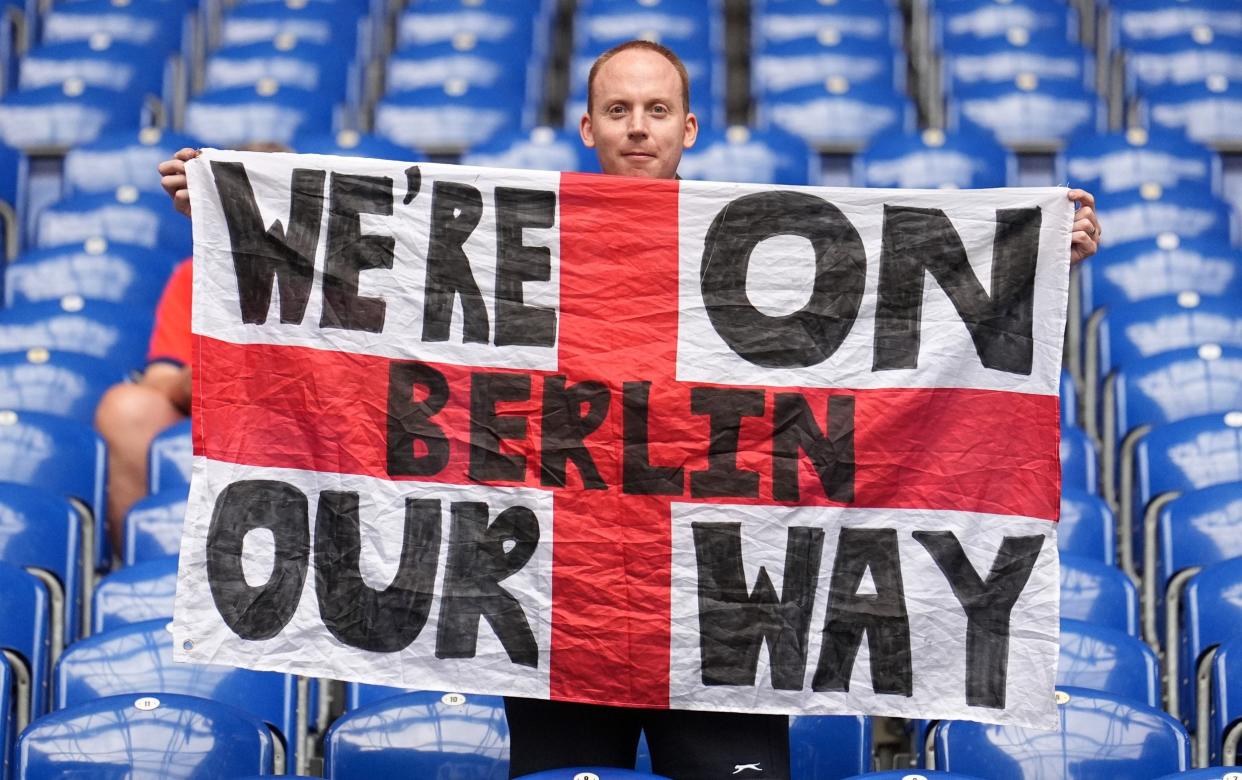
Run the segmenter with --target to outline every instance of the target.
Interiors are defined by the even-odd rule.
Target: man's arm
[[[191,207],[185,168],[185,163],[199,155],[199,151],[191,148],[183,148],[174,154],[173,158],[160,163],[158,169],[161,176],[161,184],[166,193],[172,198],[176,210],[188,217],[191,217]]]

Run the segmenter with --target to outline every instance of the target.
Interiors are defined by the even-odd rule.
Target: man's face
[[[593,86],[593,106],[581,119],[580,132],[585,145],[596,150],[603,171],[608,174],[669,179],[675,176],[683,149],[691,147],[697,135],[697,119],[683,103],[681,79],[672,63],[656,52],[643,49],[628,49],[612,57],[599,68]]]

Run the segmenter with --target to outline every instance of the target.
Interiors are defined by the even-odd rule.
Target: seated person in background
[[[115,551],[121,548],[124,517],[131,505],[147,494],[148,450],[154,437],[165,428],[190,416],[192,346],[191,329],[192,261],[187,258],[175,268],[158,303],[148,354],[148,365],[138,381],[116,384],[105,394],[96,411],[96,428],[108,446],[107,520],[109,537]],[[263,142],[246,145],[242,151],[286,152],[291,150],[280,144]]]

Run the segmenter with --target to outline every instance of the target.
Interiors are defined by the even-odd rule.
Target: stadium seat
[[[867,773],[853,776],[844,780],[981,780],[983,779],[972,775],[928,769],[900,769]]]
[[[273,740],[266,726],[255,716],[227,704],[191,696],[161,693],[157,696],[129,694],[98,699],[44,716],[33,724],[18,738],[16,780],[39,780],[52,777],[123,777],[132,780],[188,780],[192,778],[226,778],[243,774],[270,773],[273,768]]]
[[[1242,408],[1242,348],[1205,343],[1199,346],[1167,351],[1120,365],[1105,379],[1101,407],[1103,415],[1102,436],[1102,466],[1106,497],[1116,506],[1116,474],[1132,469],[1133,447],[1150,426],[1210,413],[1223,413]]]
[[[1049,150],[1060,149],[1073,137],[1100,131],[1105,117],[1098,97],[1075,79],[1039,79],[1024,73],[1010,83],[981,83],[961,85],[949,107],[949,126],[956,129],[968,122],[992,132],[1000,143],[1010,148]]]
[[[1109,4],[1109,33],[1113,47],[1128,47],[1140,41],[1158,40],[1177,36],[1201,34],[1205,30],[1209,33],[1242,34],[1242,10],[1229,0],[1201,0],[1172,4],[1164,0],[1112,0]]]
[[[25,252],[4,269],[4,287],[6,306],[61,300],[69,296],[76,296],[83,299],[123,304],[153,311],[174,266],[181,258],[169,253],[94,237],[78,245],[70,244]]]
[[[0,142],[29,151],[43,151],[61,149],[91,142],[107,132],[139,128],[143,121],[143,102],[141,94],[123,93],[96,87],[87,87],[78,81],[70,80],[64,84],[10,93],[0,100]]]
[[[191,435],[191,420],[184,420],[165,429],[156,435],[149,448],[148,465],[149,493],[154,495],[189,484],[193,464],[192,460],[193,454]]]
[[[634,770],[603,767],[572,767],[544,771],[531,774],[522,775],[514,780],[665,780],[662,776]]]
[[[121,559],[127,566],[150,560],[177,554],[180,548],[181,535],[188,496],[188,483],[173,485],[164,490],[142,498],[131,507],[124,520],[124,548]]]
[[[303,41],[263,41],[219,47],[209,54],[204,65],[203,89],[209,91],[248,87],[255,88],[266,80],[285,87],[320,93],[336,104],[347,99],[347,84],[351,82],[349,71],[340,61],[337,51],[329,44],[310,43]],[[356,94],[350,104],[356,105]]]
[[[1063,488],[1094,494],[1098,493],[1099,476],[1097,450],[1091,439],[1081,429],[1061,427],[1060,454],[1061,476]]]
[[[177,579],[178,556],[167,556],[123,567],[101,578],[94,590],[92,606],[92,633],[99,634],[127,625],[161,619],[166,623],[172,619]]]
[[[866,716],[791,716],[789,728],[791,775],[797,778],[842,777],[871,769],[872,761],[872,720]]]
[[[1135,126],[1127,131],[1077,138],[1058,158],[1058,181],[1068,181],[1072,186],[1086,189],[1097,195],[1134,190],[1153,184],[1167,190],[1185,184],[1220,192],[1221,178],[1221,161],[1213,151],[1188,139],[1181,133],[1155,128],[1150,130]],[[1110,234],[1109,250],[1113,243]]]
[[[753,94],[760,96],[814,84],[823,84],[833,79],[843,79],[851,83],[886,82],[898,91],[905,90],[906,63],[900,49],[888,49],[871,41],[859,39],[845,39],[827,47],[814,38],[805,38],[755,50],[751,60],[751,86]]]
[[[1218,645],[1242,635],[1242,559],[1235,558],[1206,567],[1188,579],[1182,597],[1181,612],[1170,610],[1169,617],[1172,626],[1181,625],[1180,642],[1175,642],[1165,649],[1166,686],[1166,703],[1169,711],[1178,714],[1198,738],[1197,751],[1200,762],[1205,764],[1209,746],[1212,665]]]
[[[548,127],[538,127],[529,132],[501,133],[491,141],[472,148],[461,157],[461,164],[487,167],[599,173],[599,165],[594,151],[583,146],[577,131],[559,130]],[[686,175],[685,156],[680,171]]]
[[[509,736],[501,697],[420,691],[385,698],[369,706],[348,712],[334,723],[324,738],[324,773],[326,777],[461,777],[504,778],[508,769]]]
[[[301,751],[304,737],[297,724],[297,681],[294,676],[214,665],[175,663],[172,659],[172,634],[167,629],[170,620],[162,618],[122,626],[78,641],[67,648],[55,668],[54,709],[72,708],[97,699],[125,694],[180,695],[199,696],[249,712],[275,727],[283,738],[293,767]],[[277,763],[282,764],[280,740],[276,740]]]
[[[19,253],[22,242],[21,220],[19,216],[19,209],[22,205],[24,185],[26,180],[27,161],[25,155],[18,150],[0,141],[0,254],[6,262],[11,262]]]
[[[391,93],[435,87],[456,83],[469,88],[504,89],[523,95],[524,113],[533,115],[543,98],[545,83],[539,68],[541,63],[531,56],[531,47],[501,42],[479,43],[464,52],[450,41],[402,47],[389,57],[384,69],[384,93]]]
[[[328,133],[334,129],[334,110],[331,97],[322,93],[289,86],[284,86],[272,79],[263,79],[255,87],[236,87],[203,92],[188,102],[185,111],[184,131],[208,144],[231,148],[258,142],[268,142],[289,145],[298,133]],[[244,4],[239,10],[252,7]]]
[[[394,144],[380,137],[351,130],[343,130],[334,134],[302,135],[294,139],[293,148],[297,153],[364,157],[374,159],[398,161],[414,161],[424,159],[425,155],[419,150]]]
[[[830,47],[844,41],[855,40],[867,41],[886,48],[896,48],[902,45],[903,19],[895,6],[887,0],[854,0],[848,3],[825,4],[819,0],[755,0],[752,4],[753,9],[752,32],[753,48],[757,51],[770,46],[780,46],[796,41],[812,39],[824,46]]]
[[[1237,637],[1221,643],[1213,657],[1211,683],[1211,708],[1209,761],[1236,766],[1239,762],[1239,745],[1242,740],[1242,632]],[[1242,774],[1238,775],[1234,780],[1242,780]]]
[[[853,84],[844,79],[834,79],[828,84],[815,84],[766,95],[758,103],[756,109],[761,127],[778,127],[801,138],[813,148],[834,150],[863,148],[882,133],[898,129],[913,130],[913,112],[908,98],[892,88],[891,83],[881,80]]]
[[[1142,641],[1122,631],[1066,618],[1060,622],[1060,648],[1056,681],[1057,687],[1070,686],[1109,693],[1159,709],[1161,705],[1160,674],[1159,661],[1154,651]]]
[[[1119,366],[1163,352],[1211,344],[1227,347],[1242,347],[1242,314],[1236,301],[1227,298],[1207,297],[1192,291],[1185,291],[1178,294],[1112,306],[1088,321],[1084,339],[1084,405],[1087,431],[1099,431],[1098,401],[1103,378]]]
[[[1077,38],[1078,22],[1073,6],[1053,0],[1020,0],[1002,3],[995,0],[955,0],[936,4],[933,32],[941,48],[997,38],[1020,44],[1034,37],[1058,37],[1066,41]]]
[[[21,58],[18,85],[21,90],[58,87],[74,79],[83,86],[109,89],[118,92],[129,92],[162,100],[167,93],[164,85],[172,80],[172,74],[167,71],[166,55],[161,50],[108,39],[91,41],[68,41],[43,45],[31,49]]]
[[[1226,766],[1215,766],[1189,770],[1162,776],[1154,780],[1242,780],[1242,774],[1236,767]]]
[[[1078,425],[1078,393],[1073,377],[1069,371],[1063,368],[1058,388],[1058,397],[1060,422],[1063,427]]]
[[[1242,129],[1236,120],[1242,110],[1242,83],[1229,81],[1223,77],[1211,76],[1204,83],[1179,85],[1149,90],[1142,97],[1140,104],[1140,118],[1146,124],[1183,131],[1193,140],[1213,146],[1236,144],[1242,139]]]
[[[722,6],[719,0],[692,2],[674,0],[652,3],[648,0],[593,0],[580,5],[574,20],[574,45],[577,50],[602,51],[621,43],[638,38],[654,40],[677,51],[695,48],[705,43],[718,50],[723,50]]]
[[[721,132],[701,128],[695,146],[684,152],[679,167],[679,174],[686,179],[795,185],[809,185],[819,182],[819,160],[800,138],[777,128],[761,130],[740,126],[732,126]]]
[[[162,51],[173,51],[181,49],[183,30],[188,24],[185,4],[158,0],[132,0],[120,3],[109,0],[77,0],[72,3],[52,4],[41,23],[41,39],[43,43],[74,41],[120,42],[142,46]]]
[[[1167,189],[1157,185],[1145,185],[1136,190],[1113,193],[1101,200],[1097,209],[1101,223],[1109,226],[1109,240],[1122,243],[1143,239],[1155,239],[1166,233],[1172,233],[1182,238],[1197,238],[1230,241],[1232,216],[1229,205],[1202,186],[1193,184],[1185,184]]]
[[[72,295],[56,301],[33,303],[0,310],[0,352],[23,351],[42,348],[51,351],[77,352],[106,360],[123,370],[139,369],[145,365],[151,322],[151,313],[130,306],[91,300]]]
[[[1108,505],[1099,496],[1067,487],[1062,493],[1060,504],[1060,519],[1058,523],[1058,548],[1061,552],[1080,556],[1111,565],[1116,563],[1116,525],[1114,515]]]
[[[367,55],[365,47],[359,52],[359,43],[366,43],[360,9],[357,4],[345,2],[324,2],[288,3],[283,0],[249,0],[233,7],[220,19],[217,45],[222,46],[235,46],[273,42],[298,46],[305,44],[328,46],[335,50],[337,62],[350,62],[356,54]]]
[[[142,192],[163,193],[157,168],[158,163],[170,158],[177,150],[187,147],[196,148],[202,145],[197,139],[156,128],[144,128],[136,132],[126,132],[104,135],[91,143],[77,146],[69,150],[64,159],[63,183],[66,195],[85,193],[114,192],[124,186],[131,186]]]
[[[27,724],[17,722],[14,681],[13,671],[5,655],[0,654],[0,776],[10,777],[10,758],[12,754],[15,733]]]
[[[1110,565],[1064,553],[1060,558],[1060,575],[1061,617],[1080,620],[1102,626],[1114,628],[1137,637],[1139,633],[1139,602],[1137,587],[1122,571]]]
[[[1021,45],[1016,45],[1004,38],[954,38],[947,42],[943,51],[942,80],[945,96],[952,101],[961,86],[983,83],[1013,83],[1020,78],[1075,81],[1090,89],[1094,85],[1095,63],[1090,54],[1077,44],[1067,41],[1063,33],[1047,31],[1022,40]]]
[[[34,246],[44,248],[66,245],[79,245],[92,238],[101,237],[105,240],[131,244],[176,255],[180,258],[190,256],[192,249],[190,222],[170,208],[167,195],[139,191],[130,185],[123,185],[113,192],[75,195],[48,206],[37,216]]]
[[[486,142],[501,130],[521,127],[524,107],[521,97],[503,89],[473,88],[451,81],[442,87],[426,88],[390,94],[379,102],[375,110],[375,134],[399,145],[421,148],[431,153],[460,151]]]
[[[22,567],[41,580],[49,596],[50,643],[55,652],[86,631],[84,582],[91,580],[86,568],[93,563],[83,552],[80,529],[82,521],[78,511],[66,498],[44,490],[14,483],[0,482],[0,562]]]
[[[379,701],[406,693],[411,693],[415,691],[387,686],[357,683],[346,683],[345,702],[347,711],[369,706]]]
[[[853,183],[857,186],[936,189],[941,188],[979,188],[1004,187],[1015,172],[1015,162],[1012,156],[987,133],[974,128],[964,128],[951,134],[934,128],[915,133],[899,130],[878,135],[862,153],[855,157]]]
[[[1160,774],[1183,770],[1190,767],[1190,740],[1180,723],[1162,711],[1122,697],[1080,688],[1058,688],[1058,728],[1053,731],[961,721],[940,722],[935,733],[935,766],[990,778],[1022,779],[1103,776],[1116,780],[1147,780]]]
[[[74,501],[82,517],[81,533],[82,549],[94,557],[95,566],[101,566],[108,560],[106,535],[103,531],[105,500],[106,451],[104,443],[91,427],[65,418],[29,412],[0,411],[0,473],[8,481],[49,490]],[[83,582],[83,588],[89,587],[90,582]]]
[[[103,395],[112,385],[124,379],[124,374],[106,361],[85,355],[68,352],[51,352],[38,348],[20,352],[0,353],[0,409],[52,414],[73,419],[86,425],[93,425],[96,406]]]
[[[1131,96],[1166,86],[1203,83],[1210,77],[1219,75],[1231,80],[1242,80],[1242,39],[1239,35],[1217,34],[1206,35],[1187,33],[1164,38],[1134,41],[1127,46],[1124,53],[1126,81],[1126,93]]]
[[[1225,414],[1211,414],[1155,426],[1137,442],[1134,452],[1134,468],[1130,471],[1122,471],[1119,491],[1121,502],[1119,534],[1121,538],[1123,563],[1126,559],[1127,538],[1134,547],[1131,561],[1142,562],[1145,572],[1157,565],[1156,552],[1159,513],[1164,504],[1186,491],[1242,480],[1242,438],[1238,429],[1242,424],[1242,414],[1236,411]]]
[[[50,606],[47,590],[42,580],[21,568],[0,562],[0,632],[0,653],[8,662],[13,673],[17,691],[16,710],[18,723],[32,720],[47,711],[49,667],[52,659]]]

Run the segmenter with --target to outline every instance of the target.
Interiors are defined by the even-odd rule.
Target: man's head
[[[596,150],[603,171],[608,174],[662,178],[674,178],[683,150],[693,145],[698,133],[697,119],[689,110],[689,82],[685,67],[673,52],[658,44],[645,41],[631,41],[613,48],[599,57],[591,68],[588,84],[588,110],[579,123],[583,144]]]

